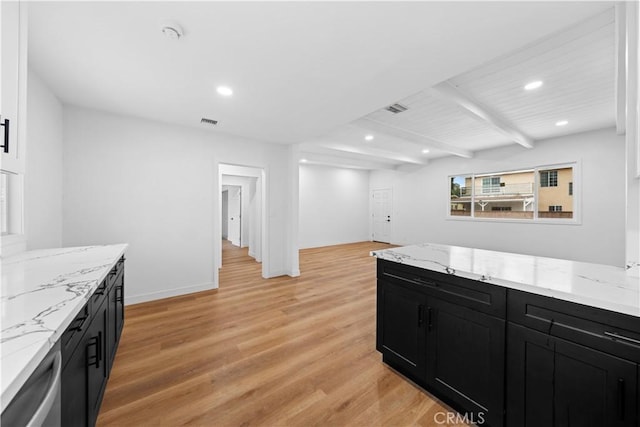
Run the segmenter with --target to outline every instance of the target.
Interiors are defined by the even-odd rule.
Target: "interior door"
[[[241,186],[229,186],[228,197],[228,239],[234,246],[241,246]]]
[[[372,240],[378,242],[391,243],[392,199],[392,193],[391,189],[379,189],[377,190],[372,190],[372,215],[373,227]]]

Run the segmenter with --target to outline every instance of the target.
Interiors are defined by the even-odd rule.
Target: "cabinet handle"
[[[432,308],[430,307],[429,306],[427,310],[428,318],[428,331],[431,331],[432,327]]]
[[[87,346],[87,354],[88,358],[87,365],[90,366],[96,366],[96,368],[99,368],[99,362],[100,364],[99,355],[99,337],[91,337],[91,342]],[[92,346],[95,346],[96,348],[95,356],[89,356],[89,351]]]
[[[428,286],[433,287],[438,287],[438,284],[435,282],[420,278],[421,277],[414,277],[412,280],[415,282]]]
[[[1,145],[0,147],[2,147],[4,151],[4,153],[9,153],[9,140],[10,124],[10,120],[8,119],[4,119],[4,120],[0,125],[4,127],[4,145]]]
[[[640,345],[640,340],[638,340],[611,332],[605,331],[604,334],[605,335],[617,340],[625,341],[633,344]]]
[[[617,404],[618,418],[621,420],[625,419],[624,418],[624,410],[625,384],[624,379],[620,378],[618,380],[618,406]]]
[[[106,287],[106,283],[104,283],[96,289],[95,294],[98,295],[104,295],[104,292]]]
[[[122,286],[117,286],[115,289],[116,294],[115,295],[115,301],[118,302],[122,302],[123,300],[123,290]]]
[[[98,359],[98,363],[96,364],[96,368],[100,368],[100,362],[103,361],[103,348],[102,341],[103,343],[102,335],[102,331],[99,331],[98,336],[97,355]]]
[[[423,314],[424,306],[420,304],[419,306],[418,304],[418,325],[419,329],[422,325],[423,323]]]
[[[89,316],[87,315],[81,318],[75,320],[81,322],[76,326],[69,329],[71,330],[81,332],[84,325]]]

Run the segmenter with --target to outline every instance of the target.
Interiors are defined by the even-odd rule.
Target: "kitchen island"
[[[2,260],[1,309],[0,353],[1,375],[0,390],[3,411],[50,350],[70,330],[77,332],[87,329],[88,325],[72,325],[89,305],[90,301],[98,296],[105,300],[95,305],[95,313],[87,312],[83,319],[91,318],[101,307],[107,313],[106,294],[108,285],[113,285],[114,301],[123,306],[123,282],[124,254],[128,244],[50,249],[25,252]],[[63,363],[69,362],[64,358],[71,355],[71,349],[65,350],[63,345],[62,353]],[[69,340],[67,347],[77,342]]]
[[[383,361],[437,397],[447,402],[469,421],[493,426],[580,425],[611,425],[638,426],[638,393],[640,353],[640,277],[637,263],[630,263],[626,268],[436,244],[422,244],[372,252],[378,258],[377,349],[383,354]]]

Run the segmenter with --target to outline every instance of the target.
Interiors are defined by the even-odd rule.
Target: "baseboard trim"
[[[126,295],[126,288],[125,291],[125,305],[136,304],[146,302],[193,293],[208,290],[217,289],[213,282],[209,282],[201,284],[185,287],[169,289],[151,293],[136,295]]]
[[[300,276],[300,272],[301,271],[298,270],[294,271],[279,271],[272,273],[267,277],[265,278],[273,278],[283,276],[297,277]]]

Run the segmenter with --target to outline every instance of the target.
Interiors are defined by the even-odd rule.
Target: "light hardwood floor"
[[[375,259],[368,256],[370,250],[389,247],[385,244],[366,242],[300,251],[301,276],[297,278],[283,277],[266,280],[260,277],[260,266],[242,250],[225,244],[219,289],[126,307],[125,326],[98,420],[98,426],[182,425],[223,426],[371,426],[448,425],[436,423],[448,409],[382,363],[381,356],[375,349],[375,310],[376,296]]]

